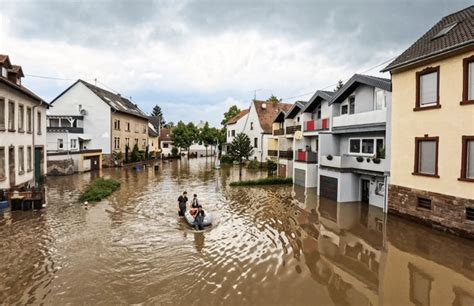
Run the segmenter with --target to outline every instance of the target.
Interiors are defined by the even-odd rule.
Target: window
[[[235,137],[235,130],[232,130],[232,137]]]
[[[114,129],[116,130],[120,130],[120,120],[116,119],[114,121]]]
[[[0,130],[5,130],[5,100],[2,98],[0,98]]]
[[[382,148],[383,148],[384,144],[384,139],[382,138],[350,138],[349,141],[349,153],[352,154],[370,155],[381,154],[375,150],[377,145],[377,149]]]
[[[341,108],[341,115],[347,114],[348,112],[348,105],[346,104],[347,105],[342,105]]]
[[[416,100],[416,104],[415,111],[419,110],[436,108],[440,108],[439,101],[439,66],[438,66],[433,68],[434,67],[427,68],[422,71],[416,73]]]
[[[382,90],[377,90],[376,93],[375,110],[381,110],[385,108],[386,107],[386,103],[384,91]]]
[[[432,278],[422,271],[414,266],[413,264],[409,263],[408,266],[409,270],[410,290],[410,294],[409,294],[411,302],[418,306],[430,306],[430,298],[431,284],[433,280]]]
[[[349,114],[354,114],[355,112],[355,98],[356,97],[352,96],[350,97],[349,98]]]
[[[362,153],[365,154],[373,154],[374,152],[374,139],[362,139]]]
[[[63,139],[58,139],[58,148],[59,150],[63,149]]]
[[[18,150],[18,154],[19,168],[19,174],[23,174],[24,172],[24,147],[22,146],[20,146]]]
[[[355,154],[361,153],[360,152],[360,139],[350,139],[350,148],[349,152]]]
[[[462,150],[461,171],[461,175],[460,180],[469,181],[474,182],[474,136],[462,136]]]
[[[461,101],[460,105],[467,104],[474,104],[474,55],[463,60],[463,101]]]
[[[254,148],[258,148],[258,138],[255,137],[254,140]]]
[[[130,144],[130,138],[125,138],[125,142],[126,146],[128,146],[129,148]]]
[[[433,40],[441,37],[445,35],[451,30],[458,24],[458,22],[454,22],[454,23],[449,24],[442,28],[432,39]]]
[[[8,115],[8,130],[10,131],[14,131],[15,129],[15,119],[14,121],[15,115],[15,104],[13,101],[9,101],[8,106],[9,104]]]
[[[317,117],[316,115],[317,119],[321,119],[321,114],[322,116],[321,109],[321,105],[320,103],[317,107]]]
[[[169,148],[169,144],[167,143],[163,143],[163,148]]]
[[[143,133],[146,133],[147,131],[147,126],[145,125],[143,125]]]
[[[139,131],[139,125],[137,122],[135,125],[135,133],[138,133]]]
[[[439,137],[416,137],[415,140],[415,158],[414,175],[420,175],[438,177],[438,147]]]
[[[429,210],[431,210],[431,199],[422,198],[418,197],[420,198],[417,198],[417,207]]]
[[[142,148],[146,148],[146,139],[143,139],[142,141],[143,143]]]
[[[135,145],[139,146],[138,145],[139,139],[137,138],[135,138]]]
[[[120,149],[120,137],[114,137],[114,149]]]
[[[250,130],[253,130],[253,122],[251,122],[250,125]]]
[[[19,105],[18,108],[18,130],[21,132],[25,131],[24,130],[24,107],[23,105]]]
[[[7,75],[8,73],[6,68],[5,67],[1,67],[1,74],[3,77],[7,77]]]
[[[27,171],[32,171],[32,148],[33,147],[29,146],[27,148]]]
[[[31,133],[32,131],[32,110],[29,106],[28,108],[27,106],[26,113],[27,132]]]
[[[230,129],[227,133],[228,135],[228,137],[230,137],[231,133]]]
[[[6,178],[5,161],[5,149],[4,147],[0,147],[0,180],[4,180]]]
[[[127,126],[126,131],[130,131],[131,130],[130,123],[131,122],[127,122]]]
[[[466,207],[465,211],[466,217],[467,220],[474,221],[474,207]]]
[[[77,146],[77,139],[71,139],[71,145],[70,143],[71,149],[75,149]]]
[[[42,125],[42,121],[41,112],[37,112],[37,134],[40,135],[41,135]]]

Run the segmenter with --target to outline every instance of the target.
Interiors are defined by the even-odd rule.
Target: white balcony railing
[[[363,160],[359,162],[357,159],[357,156],[348,155],[338,156],[332,156],[332,159],[330,160],[327,159],[327,155],[321,156],[320,165],[325,166],[336,168],[350,168],[364,170],[380,172],[384,172],[389,171],[389,164],[387,159],[378,159],[379,163],[375,163],[372,157],[365,157],[361,156]],[[369,161],[366,160],[369,159]]]
[[[343,115],[339,116],[333,118],[333,127],[342,127],[359,125],[372,124],[385,123],[387,118],[386,110],[378,110],[366,112],[347,115]]]

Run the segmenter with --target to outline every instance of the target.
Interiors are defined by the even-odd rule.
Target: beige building
[[[389,211],[398,214],[409,215],[418,219],[459,233],[465,236],[474,237],[474,5],[463,10],[445,17],[383,70],[391,72],[393,89],[392,120],[391,182],[389,190]]]

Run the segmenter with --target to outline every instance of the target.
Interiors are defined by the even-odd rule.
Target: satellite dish
[[[295,139],[297,140],[301,140],[303,137],[303,133],[300,131],[296,131],[294,135]]]

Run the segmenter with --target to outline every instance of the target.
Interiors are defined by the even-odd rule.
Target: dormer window
[[[321,105],[318,105],[317,108],[317,114],[316,112],[317,116],[316,115],[317,119],[321,119]]]
[[[253,122],[251,122],[250,125],[250,130],[253,130]]]
[[[341,108],[341,115],[349,114],[348,113],[348,105],[346,104],[344,105],[342,105]]]
[[[3,77],[7,77],[8,73],[6,68],[5,67],[1,67],[1,76]]]

